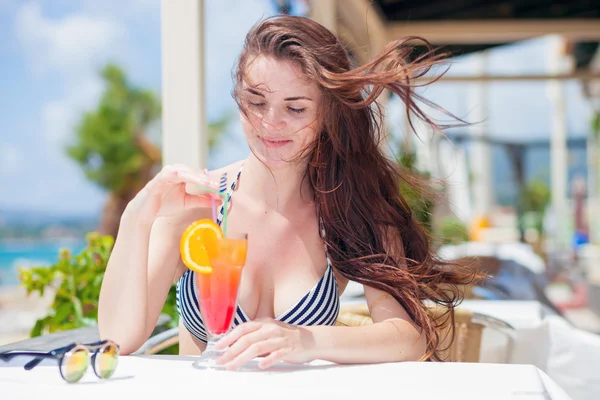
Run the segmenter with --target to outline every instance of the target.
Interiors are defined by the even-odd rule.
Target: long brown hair
[[[436,258],[426,231],[417,221],[400,190],[402,182],[422,192],[426,185],[385,155],[381,148],[383,113],[375,99],[386,89],[398,95],[406,105],[408,119],[413,115],[440,131],[445,128],[428,116],[418,102],[431,106],[436,106],[416,93],[414,79],[425,74],[435,65],[446,61],[443,54],[434,52],[429,43],[421,39],[431,51],[407,62],[413,48],[405,44],[418,38],[410,37],[390,43],[374,60],[360,67],[353,67],[345,47],[330,31],[309,18],[290,16],[276,16],[261,21],[247,34],[234,77],[236,81],[233,95],[244,114],[247,107],[242,95],[245,72],[252,57],[265,56],[296,63],[308,78],[324,91],[320,107],[320,131],[308,154],[308,166],[306,174],[314,193],[318,216],[323,222],[326,234],[325,240],[332,264],[345,278],[385,291],[399,301],[426,336],[427,348],[426,360],[440,360],[440,332],[449,323],[452,337],[454,333],[454,308],[461,299],[459,286],[471,283],[478,276],[474,269],[444,262]],[[435,319],[424,303],[427,299],[447,308],[446,318]]]

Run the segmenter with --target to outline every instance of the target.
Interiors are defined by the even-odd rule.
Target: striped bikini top
[[[277,321],[297,325],[334,325],[338,317],[340,304],[338,293],[338,287],[331,263],[325,248],[327,266],[325,273],[313,288],[293,306],[275,318]],[[187,270],[176,284],[176,305],[182,323],[193,336],[202,342],[207,343],[207,334],[199,308],[198,301],[198,291],[193,271]],[[231,198],[241,175],[242,169],[240,169],[226,196],[226,200],[220,210],[217,221],[220,226],[223,218],[223,207],[229,207]],[[250,321],[250,319],[238,303],[233,323],[234,327],[242,323]],[[325,233],[321,223],[321,234],[323,238]]]

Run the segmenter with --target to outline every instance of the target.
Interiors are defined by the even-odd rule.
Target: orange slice
[[[219,225],[209,219],[203,219],[194,222],[188,226],[182,235],[180,242],[180,252],[183,263],[190,269],[196,272],[206,274],[212,273],[212,267],[210,261],[211,258],[216,256],[217,248],[217,240],[223,238],[223,234]]]

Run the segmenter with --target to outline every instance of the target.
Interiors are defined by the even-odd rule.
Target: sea
[[[0,242],[0,287],[13,287],[19,285],[18,274],[18,267],[25,267],[46,266],[54,264],[58,257],[60,250],[64,248],[68,249],[73,253],[78,253],[82,251],[86,244],[84,240],[60,240],[37,241],[16,241]]]

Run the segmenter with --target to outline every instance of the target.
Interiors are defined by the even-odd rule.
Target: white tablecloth
[[[465,300],[462,306],[470,310],[498,318],[512,325],[515,328],[508,337],[506,331],[495,329],[484,329],[480,362],[499,363],[526,364],[534,365],[545,373],[557,383],[575,400],[600,400],[600,340],[600,336],[576,328],[563,318],[555,315],[544,316],[542,305],[534,301],[489,301]]]
[[[511,325],[515,330],[498,329],[492,326],[484,329],[481,346],[480,362],[497,364],[501,363],[534,365],[556,382],[575,400],[600,400],[600,356],[600,336],[583,331],[574,327],[562,317],[545,315],[543,306],[538,301],[522,301],[464,300],[460,306],[475,312],[497,318]],[[364,303],[364,297],[360,297],[359,288],[355,287],[352,295],[341,299],[345,304]]]
[[[451,363],[399,363],[343,366],[322,362],[298,366],[283,364],[266,371],[257,370],[253,361],[248,371],[203,371],[192,367],[193,357],[161,356],[123,356],[114,377],[107,381],[98,381],[90,371],[79,384],[66,384],[61,380],[56,365],[46,363],[28,372],[22,368],[23,362],[14,362],[0,366],[0,399],[42,398],[46,400],[85,399],[95,398],[108,399],[125,399],[129,396],[140,396],[153,395],[153,398],[166,399],[188,398],[192,396],[203,399],[280,399],[286,397],[302,399],[363,399],[367,398],[430,399],[539,399],[568,400],[568,395],[546,375],[533,366],[524,365]]]

